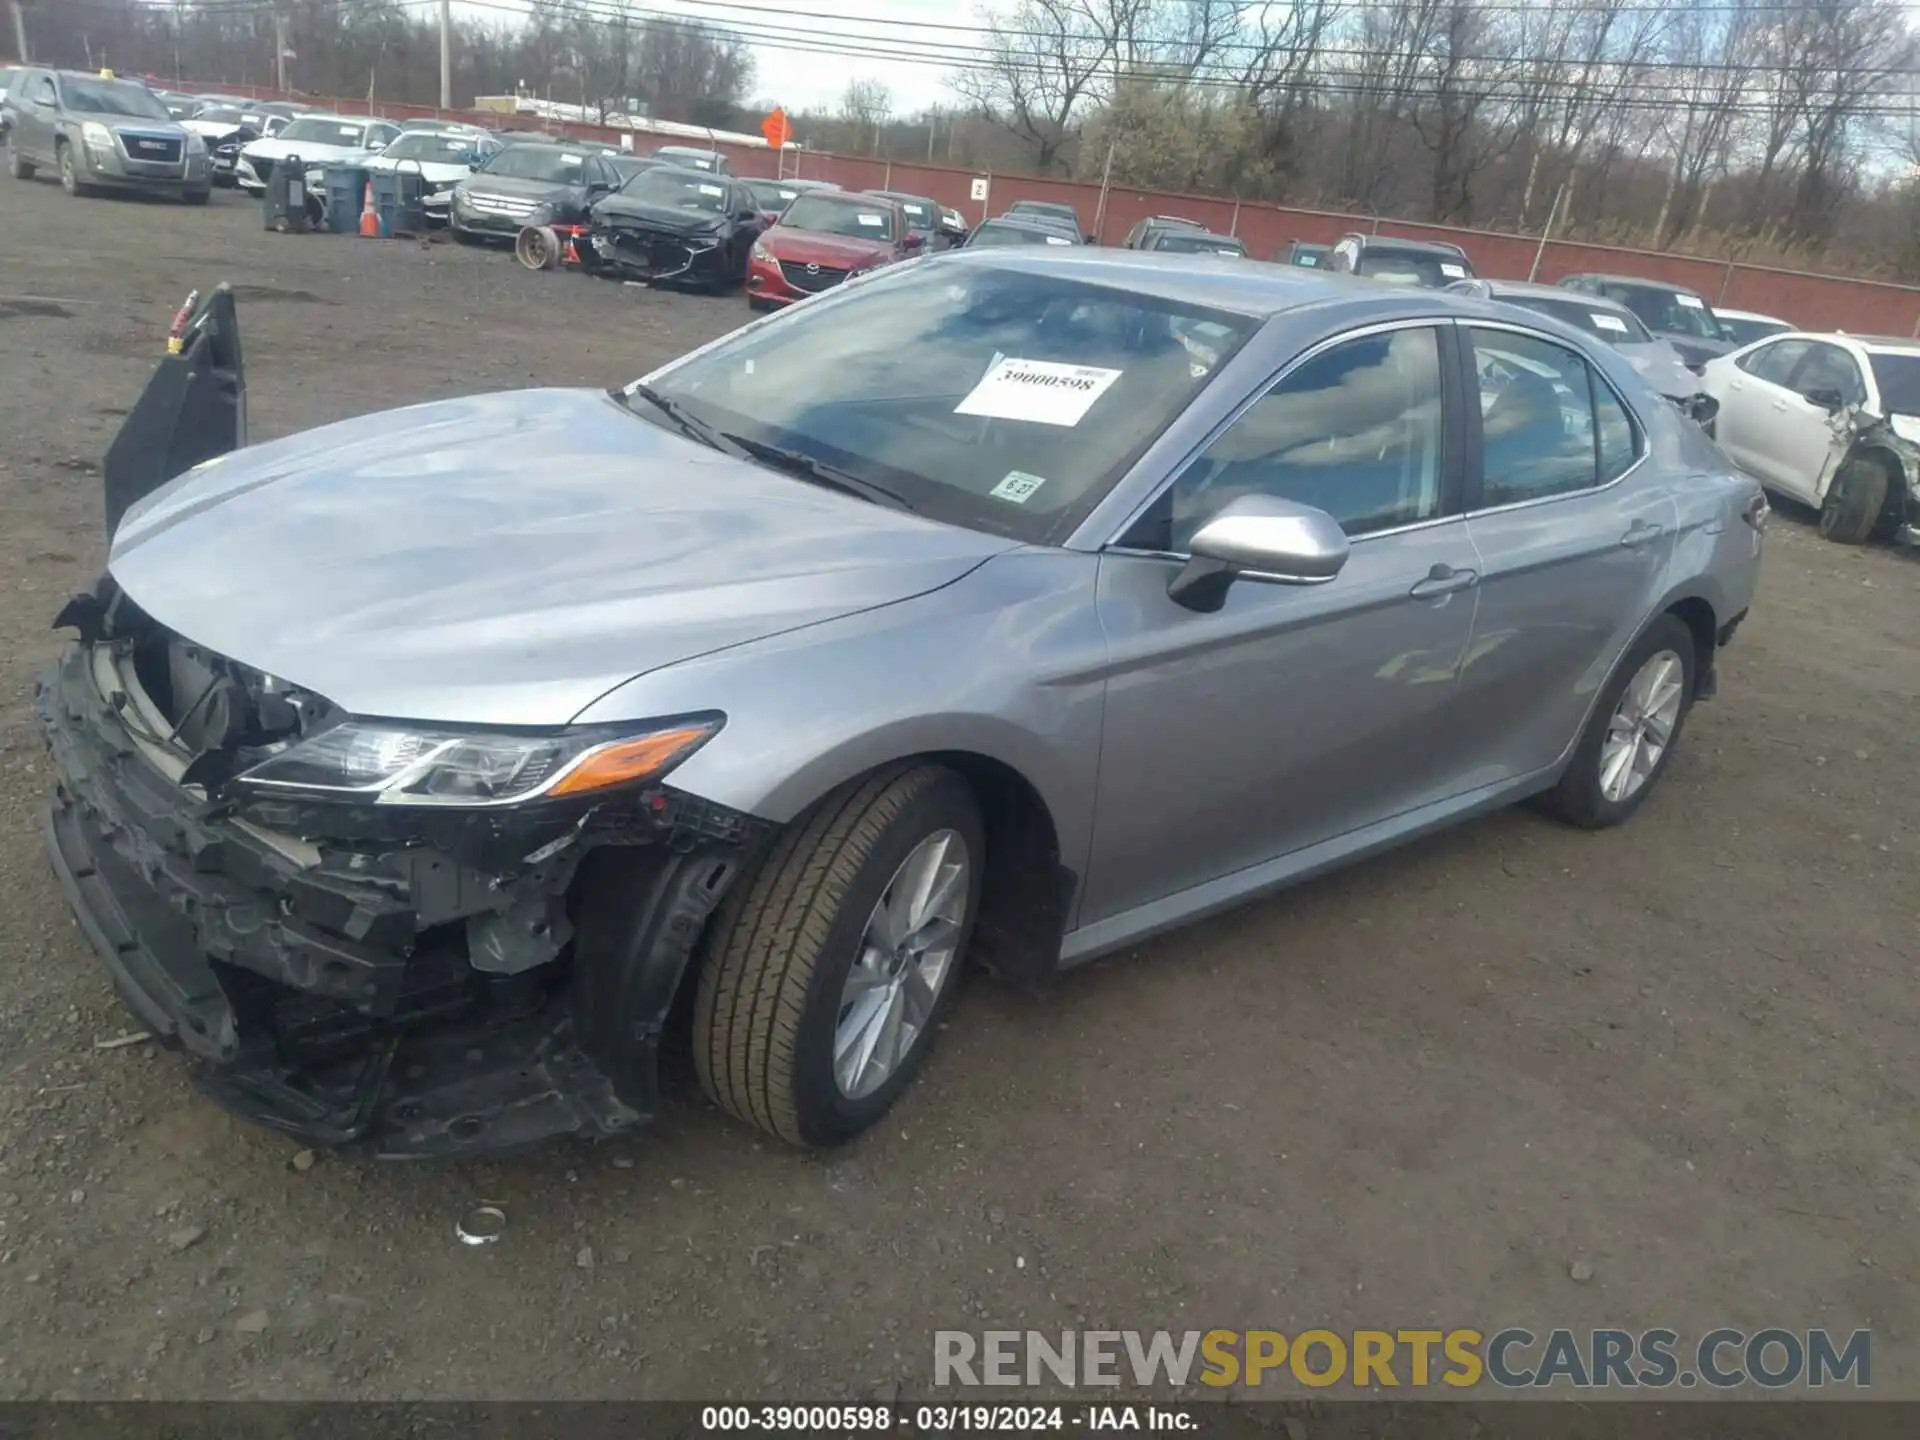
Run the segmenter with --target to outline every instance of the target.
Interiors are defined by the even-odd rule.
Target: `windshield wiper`
[[[766,464],[784,472],[871,502],[910,512],[915,508],[900,494],[877,483],[821,461],[805,452],[727,433],[720,438]]]
[[[742,458],[748,453],[743,445],[694,416],[680,403],[663,395],[652,387],[641,383],[636,383],[625,393],[643,399],[664,414],[683,434],[713,449]]]

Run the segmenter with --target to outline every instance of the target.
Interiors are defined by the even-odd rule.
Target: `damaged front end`
[[[1814,502],[1821,512],[1823,533],[1835,539],[1864,540],[1871,536],[1891,539],[1902,545],[1920,545],[1920,445],[1904,430],[1914,422],[1877,414],[1861,405],[1843,405],[1837,393],[1808,397],[1828,409],[1831,438],[1814,490]]]
[[[724,238],[717,232],[694,233],[603,208],[596,209],[587,239],[590,260],[588,268],[611,278],[713,284],[726,280]]]
[[[130,1009],[161,1043],[188,1053],[200,1088],[236,1113],[314,1144],[362,1146],[383,1157],[449,1156],[518,1147],[558,1134],[619,1134],[654,1112],[659,1035],[705,922],[764,830],[763,823],[662,784],[667,772],[720,727],[720,716],[686,717],[663,726],[495,732],[408,727],[347,716],[325,698],[209,650],[151,618],[108,574],[56,617],[78,637],[38,681],[35,710],[57,775],[46,823],[49,858],[82,927]],[[222,288],[204,307],[184,306],[166,357],[105,466],[108,523],[186,465],[224,452],[244,438],[244,384],[230,299]]]

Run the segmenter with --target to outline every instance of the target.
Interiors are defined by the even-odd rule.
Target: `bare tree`
[[[1009,10],[983,12],[981,17],[989,28],[983,65],[955,72],[949,83],[979,114],[1017,139],[1042,173],[1055,168],[1072,136],[1070,127],[1084,100],[1097,93],[1096,81],[1110,66],[1114,52],[1113,37],[1085,9],[1069,0],[1020,0]]]

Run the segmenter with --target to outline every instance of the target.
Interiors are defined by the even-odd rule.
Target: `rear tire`
[[[184,192],[181,197],[183,203],[194,206],[204,206],[209,203],[211,190],[205,190]]]
[[[1542,798],[1546,809],[1567,823],[1586,830],[1606,828],[1626,821],[1655,789],[1678,744],[1696,692],[1696,666],[1694,633],[1676,615],[1664,614],[1639,637],[1624,655],[1604,689],[1560,782]],[[1639,705],[1625,697],[1636,682],[1668,683],[1674,676],[1662,674],[1668,668],[1677,672],[1679,692],[1670,718],[1654,728],[1665,737],[1654,756],[1628,743],[1632,737],[1645,734],[1644,711],[1661,707]],[[1626,750],[1624,770],[1615,768]]]
[[[1819,526],[1823,538],[1842,544],[1861,544],[1870,539],[1879,525],[1890,488],[1889,477],[1880,462],[1866,458],[1858,458],[1844,463],[1830,486],[1820,511]]]
[[[802,1146],[828,1146],[847,1141],[879,1120],[911,1082],[950,1003],[977,912],[985,857],[983,826],[972,791],[956,774],[933,764],[881,771],[840,788],[789,827],[753,870],[733,886],[714,919],[695,1001],[693,1045],[701,1085],[722,1109],[780,1139]],[[897,917],[900,942],[890,953],[875,938]],[[897,1054],[892,1063],[869,1069],[868,1055]],[[933,936],[918,950],[910,936]],[[938,960],[937,975],[917,968]]]

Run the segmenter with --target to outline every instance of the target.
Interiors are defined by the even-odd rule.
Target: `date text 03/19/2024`
[[[914,1433],[987,1433],[1052,1432],[1117,1433],[1136,1430],[1169,1433],[1191,1432],[1199,1429],[1199,1417],[1187,1408],[1143,1404],[1005,1405],[960,1403],[907,1406],[758,1405],[708,1406],[701,1410],[701,1431],[716,1433],[883,1433],[892,1429]]]

